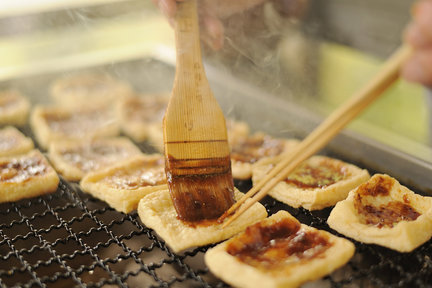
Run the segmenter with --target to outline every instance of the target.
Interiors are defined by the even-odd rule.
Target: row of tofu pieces
[[[56,191],[59,181],[58,172],[68,181],[79,181],[82,190],[104,201],[117,210],[127,214],[136,209],[143,223],[157,232],[176,253],[194,247],[216,243],[230,239],[206,251],[205,261],[211,271],[226,282],[239,287],[285,287],[295,287],[328,274],[347,263],[356,250],[350,240],[302,224],[284,210],[269,217],[265,208],[258,202],[227,227],[222,229],[222,223],[207,221],[203,223],[188,223],[178,219],[167,188],[164,170],[164,157],[160,154],[144,154],[127,137],[116,137],[120,129],[138,143],[158,134],[151,142],[158,148],[162,147],[161,119],[168,99],[164,96],[136,96],[128,84],[105,75],[79,74],[62,78],[53,83],[51,93],[57,104],[49,107],[37,106],[31,111],[30,124],[40,147],[47,150],[49,161],[34,146],[33,142],[14,127],[8,126],[0,129],[0,202],[14,201]],[[344,235],[361,242],[378,244],[402,252],[409,252],[429,240],[432,235],[432,198],[417,195],[388,175],[377,174],[370,178],[368,171],[339,160],[323,156],[313,156],[302,164],[270,192],[270,196],[292,207],[316,210],[334,206],[327,221],[331,228]],[[251,179],[254,184],[260,181],[277,162],[277,156],[289,151],[299,141],[292,139],[277,139],[263,133],[250,134],[247,124],[229,120],[227,124],[231,151],[233,177],[239,179]],[[25,125],[30,108],[28,101],[17,92],[9,91],[0,94],[0,125]],[[243,194],[236,189],[234,197],[238,200]]]

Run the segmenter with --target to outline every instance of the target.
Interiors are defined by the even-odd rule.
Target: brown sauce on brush
[[[248,227],[245,232],[227,245],[226,252],[243,262],[254,267],[265,270],[282,269],[285,273],[288,272],[290,265],[320,257],[332,245],[327,236],[317,231],[305,231],[299,222],[288,219],[282,219],[275,223],[269,225],[258,223]]]
[[[264,157],[269,157],[276,156],[282,153],[284,149],[284,144],[281,140],[273,138],[269,136],[252,136],[242,140],[237,143],[234,143],[231,153],[231,158],[236,161],[248,163],[254,163],[260,159]]]
[[[415,221],[421,214],[416,209],[411,206],[408,198],[404,194],[403,201],[388,201],[388,202],[377,206],[367,201],[367,196],[376,197],[384,197],[389,195],[394,183],[392,179],[380,176],[376,182],[370,182],[362,184],[357,190],[354,200],[354,206],[360,217],[362,223],[369,225],[377,226],[378,228],[387,227],[391,228],[400,221]]]
[[[234,186],[231,172],[230,157],[192,160],[180,160],[168,155],[165,163],[167,180],[171,198],[180,220],[194,222],[205,220],[212,220],[216,219],[220,216],[230,207],[234,204]]]
[[[32,156],[34,157],[26,158],[14,159],[10,161],[6,162],[0,163],[0,182],[7,183],[19,183],[27,181],[34,177],[45,174],[48,170],[48,166],[38,157]]]
[[[291,173],[284,181],[289,184],[305,189],[324,188],[344,179],[348,176],[347,170],[345,166],[332,163],[328,161],[321,161],[320,165],[314,166],[309,165],[306,163],[302,164]]]

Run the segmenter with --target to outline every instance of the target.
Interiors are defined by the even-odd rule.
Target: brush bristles
[[[224,158],[204,159],[200,160],[175,159],[169,156],[166,160],[166,171],[170,193],[178,216],[181,220],[194,222],[204,220],[216,219],[220,216],[230,207],[234,204],[234,188],[231,170],[231,165],[229,156]]]

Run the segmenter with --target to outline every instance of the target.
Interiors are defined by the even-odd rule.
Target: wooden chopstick
[[[261,180],[227,211],[224,215],[230,215],[235,212],[224,224],[223,227],[227,226],[231,223],[256,202],[260,200],[279,182],[285,178],[302,162],[318,151],[323,147],[332,139],[352,120],[382,94],[394,81],[398,79],[400,67],[406,60],[411,53],[410,47],[405,46],[401,46],[384,64],[376,76],[372,79],[360,90],[336,110],[327,118],[311,133],[300,143],[287,153],[282,156],[282,160]],[[250,197],[251,200],[244,204]]]

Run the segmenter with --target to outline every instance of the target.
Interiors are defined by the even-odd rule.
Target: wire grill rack
[[[116,211],[100,201],[82,192],[77,184],[62,180],[57,191],[52,194],[16,202],[0,204],[0,287],[225,287],[229,287],[210,273],[204,264],[203,255],[211,245],[189,250],[180,254],[174,254],[160,237],[151,229],[144,226],[136,213],[124,214]],[[347,265],[320,280],[304,285],[309,288],[314,287],[368,287],[432,287],[432,239],[413,252],[403,254],[375,245],[367,245],[356,242],[356,253]],[[166,83],[172,83],[174,76],[174,67],[152,59],[137,60],[94,68],[97,72],[104,71],[120,76],[134,84],[138,91],[157,92],[166,91]],[[288,127],[295,133],[297,126],[288,125],[288,120],[296,119],[301,127],[309,125],[307,121],[298,121],[301,115],[289,110],[275,110],[279,116],[294,114],[293,118],[286,118],[277,125],[273,122],[260,121],[268,114],[262,114],[261,102],[257,102],[256,109],[232,111],[234,118],[253,120],[256,129],[275,132]],[[340,235],[328,227],[326,221],[331,209],[310,212],[304,209],[295,209],[268,197],[261,200],[270,215],[283,208],[305,224]],[[31,96],[36,103],[49,103],[47,88],[58,74],[41,74],[36,76],[17,79],[8,84]],[[239,106],[243,108],[244,102],[259,99],[244,96],[252,91],[241,86],[226,94],[224,88],[228,79],[230,84],[239,84],[232,79],[221,78],[212,88],[220,88],[219,95],[225,95],[229,101],[229,109]],[[247,181],[235,182],[240,191],[246,192],[252,184]],[[142,152],[155,152],[147,143],[139,143]],[[30,127],[22,127],[22,132],[34,139]],[[337,155],[329,155],[351,162]],[[275,104],[270,111],[277,109]]]
[[[212,275],[205,266],[203,256],[209,246],[187,251],[181,254],[174,254],[156,234],[153,230],[146,228],[140,221],[137,213],[125,214],[115,211],[104,203],[81,192],[76,184],[62,180],[56,193],[13,203],[0,204],[0,286],[5,287],[228,287]],[[311,287],[432,287],[432,242],[430,241],[411,253],[401,254],[379,246],[356,243],[356,254],[347,265],[321,280],[308,284]],[[326,209],[312,213],[303,209],[294,209],[270,198],[264,198],[263,203],[271,215],[281,209],[286,209],[303,223],[325,230],[330,230],[325,221],[331,209]],[[250,187],[250,182],[237,182],[237,187],[244,191]]]
[[[55,193],[21,201],[0,204],[0,287],[173,287],[230,287],[218,279],[206,268],[203,258],[204,254],[212,245],[189,250],[180,254],[175,254],[155,232],[143,225],[136,212],[128,214],[118,212],[103,202],[81,191],[78,184],[61,179],[59,187]],[[356,253],[348,264],[320,280],[307,284],[306,287],[432,287],[432,239],[411,253],[400,253],[375,245],[366,245],[355,241]],[[261,202],[270,215],[282,209],[287,210],[302,223],[340,235],[328,227],[326,220],[332,208],[311,212],[305,209],[295,209],[266,196]],[[236,181],[235,186],[241,191],[245,192],[251,188],[251,181]],[[145,142],[138,145],[143,152],[151,153],[155,150]],[[27,127],[22,131],[34,139],[31,130]]]

